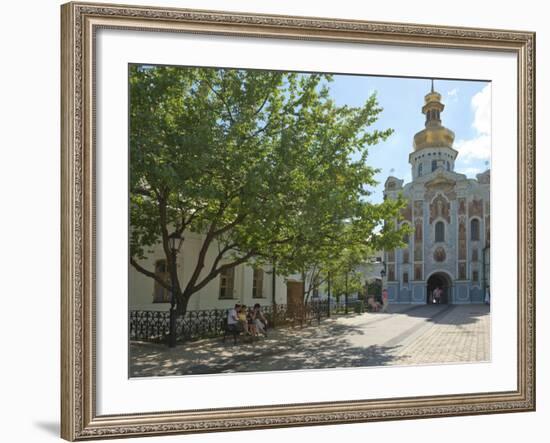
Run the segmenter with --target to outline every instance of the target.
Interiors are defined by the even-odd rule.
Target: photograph
[[[433,78],[129,63],[128,68],[128,373],[129,378],[416,365],[470,364],[491,361],[491,134],[492,84],[488,79]]]
[[[437,418],[443,427],[451,417],[534,411],[536,406],[535,289],[535,27],[525,31],[491,14],[476,21],[432,20],[376,17],[367,12],[345,16],[306,9],[289,15],[255,9],[245,12],[152,5],[114,5],[73,2],[61,6],[61,128],[60,433],[67,441],[394,421],[398,427],[416,419]]]

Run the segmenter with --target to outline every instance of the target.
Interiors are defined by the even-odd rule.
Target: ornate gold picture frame
[[[319,18],[296,17],[85,3],[73,2],[61,7],[62,37],[61,45],[62,103],[61,127],[62,153],[62,196],[61,413],[61,437],[71,441],[89,439],[316,425],[434,417],[531,411],[535,410],[535,34],[531,32],[372,22]],[[243,407],[214,407],[178,411],[166,410],[136,413],[130,410],[117,414],[101,415],[97,413],[96,328],[96,251],[102,247],[96,236],[96,186],[101,178],[96,168],[96,33],[102,29],[130,32],[176,33],[301,41],[328,42],[332,44],[383,45],[394,47],[441,49],[463,49],[511,54],[517,58],[517,249],[517,386],[514,390],[376,399],[311,402]]]

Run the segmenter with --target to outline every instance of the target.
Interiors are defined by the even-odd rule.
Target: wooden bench
[[[223,325],[222,325],[224,333],[223,336],[223,340],[224,344],[227,336],[228,335],[232,335],[233,337],[233,344],[236,344],[237,340],[237,337],[241,335],[243,332],[239,324],[236,324],[231,327],[228,324],[227,319],[226,317],[223,321]]]

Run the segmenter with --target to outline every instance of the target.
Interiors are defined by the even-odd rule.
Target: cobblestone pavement
[[[221,339],[207,339],[179,345],[171,349],[164,345],[136,342],[130,344],[130,376],[135,377],[169,375],[206,374],[228,372],[239,372],[372,366],[478,362],[490,361],[490,311],[487,305],[395,305],[390,307],[390,313],[364,313],[326,319],[319,325],[315,324],[302,328],[283,328],[271,330],[268,337],[253,340],[241,339],[234,345],[230,336],[224,344]]]

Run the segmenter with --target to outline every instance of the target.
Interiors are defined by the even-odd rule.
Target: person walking
[[[488,286],[486,289],[485,297],[484,301],[486,305],[490,305],[490,291]]]
[[[432,304],[436,304],[437,303],[437,299],[438,289],[439,288],[435,287],[432,292],[431,302]]]
[[[434,303],[438,304],[442,303],[441,302],[442,289],[440,287],[436,287],[436,288],[434,291]]]
[[[382,312],[388,312],[388,293],[387,289],[384,289],[382,292],[382,304],[383,302]]]

